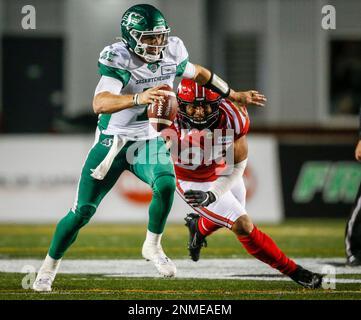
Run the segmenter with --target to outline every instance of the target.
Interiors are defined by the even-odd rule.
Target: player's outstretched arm
[[[212,90],[229,99],[233,102],[238,106],[242,106],[251,104],[259,106],[265,106],[265,103],[267,100],[264,95],[255,90],[243,91],[235,91],[229,87],[229,85],[215,74],[203,67],[195,64],[195,74],[193,78],[197,83],[206,87]]]
[[[234,159],[233,170],[230,175],[225,175],[220,177],[211,184],[209,191],[214,194],[216,199],[218,199],[224,194],[228,191],[231,190],[234,185],[238,180],[242,178],[245,169],[247,164],[248,150],[248,146],[246,136],[242,136],[233,143],[233,151]]]
[[[242,91],[237,92],[231,89],[230,94],[228,98],[233,102],[238,103],[241,105],[246,105],[252,104],[257,106],[264,107],[267,100],[265,96],[257,91],[256,90],[252,90],[241,92]]]
[[[140,105],[152,103],[156,99],[163,99],[164,93],[160,90],[164,87],[161,85],[149,89],[141,93],[132,95],[122,95],[116,94],[106,91],[101,92],[95,95],[93,101],[93,109],[96,114],[108,114],[120,111],[129,108]]]

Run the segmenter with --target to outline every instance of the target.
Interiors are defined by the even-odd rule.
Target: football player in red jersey
[[[192,260],[198,261],[201,248],[205,243],[206,237],[219,228],[225,227],[234,232],[238,239],[250,254],[284,274],[303,286],[309,288],[317,288],[321,286],[322,280],[322,275],[306,270],[287,257],[277,246],[271,238],[257,228],[252,222],[245,209],[245,202],[246,191],[242,176],[246,167],[248,150],[246,135],[249,129],[250,122],[246,107],[236,108],[228,99],[224,99],[216,93],[196,83],[192,80],[183,79],[178,87],[177,96],[179,107],[178,114],[173,126],[177,136],[177,143],[171,146],[177,180],[177,191],[181,196],[198,214],[191,213],[185,218],[190,236],[188,247]]]

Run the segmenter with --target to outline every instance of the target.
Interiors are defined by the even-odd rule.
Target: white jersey
[[[177,37],[169,37],[169,45],[163,50],[163,60],[155,63],[145,63],[135,54],[129,50],[124,42],[118,42],[104,48],[100,55],[98,63],[100,75],[116,78],[121,81],[123,85],[120,94],[131,94],[140,93],[151,87],[166,84],[173,88],[173,83],[176,76],[182,76],[188,61],[188,53],[181,39]],[[129,108],[112,114],[102,114],[99,116],[98,127],[104,134],[126,136],[130,140],[142,140],[154,138],[159,135],[149,124],[146,105]]]

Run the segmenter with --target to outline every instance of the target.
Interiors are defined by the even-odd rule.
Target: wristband
[[[133,100],[133,104],[134,106],[138,106],[139,104],[139,95],[137,92],[135,95],[134,93]]]
[[[228,84],[223,80],[215,74],[212,72],[211,71],[211,76],[207,83],[203,86],[219,94],[224,98],[228,97],[230,93],[230,88]]]

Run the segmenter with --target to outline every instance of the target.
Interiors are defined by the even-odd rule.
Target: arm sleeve
[[[189,79],[193,79],[195,75],[195,68],[194,64],[193,64],[188,61],[186,65],[183,73],[183,77]]]
[[[184,76],[184,73],[189,62],[188,52],[183,42],[180,38],[176,37],[171,37],[170,40],[168,50],[169,55],[173,58],[176,64],[176,77],[180,77]],[[188,72],[190,72],[189,68],[193,68],[190,66],[188,66]]]
[[[242,178],[245,169],[247,164],[247,159],[235,164],[233,168],[232,174],[231,174],[227,176],[222,176],[213,182],[209,190],[207,191],[211,191],[215,196],[217,201],[223,194],[224,194],[230,190],[234,185],[237,180]]]
[[[94,95],[97,95],[98,93],[107,91],[114,94],[120,94],[121,91],[123,87],[123,83],[119,80],[112,77],[106,76],[102,76],[99,81],[97,87],[96,87]]]

